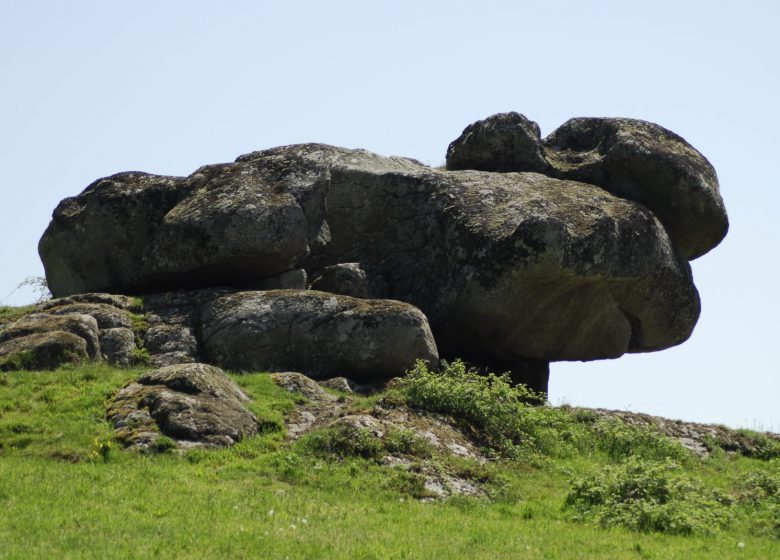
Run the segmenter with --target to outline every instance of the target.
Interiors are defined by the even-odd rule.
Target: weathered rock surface
[[[25,354],[47,356],[33,361],[47,370],[63,364],[86,359],[104,359],[112,364],[126,366],[137,363],[137,348],[130,311],[137,304],[128,297],[95,293],[51,300],[36,306],[35,311],[5,325],[0,331],[0,342],[15,340],[14,344],[5,345],[6,361],[16,363],[26,360]],[[42,347],[45,337],[27,338],[34,333],[41,334],[52,333],[53,337]],[[71,337],[64,337],[61,333],[68,333],[83,340],[83,344],[75,342]],[[19,355],[14,359],[10,350]],[[84,347],[83,357],[80,348]]]
[[[79,313],[73,313],[65,315],[53,315],[46,313],[33,313],[17,320],[0,331],[0,342],[23,338],[32,334],[41,334],[57,332],[69,333],[80,338],[84,341],[86,356],[93,359],[99,358],[101,354],[98,325],[96,320],[91,316]]]
[[[296,372],[279,372],[271,375],[271,379],[278,385],[283,388],[292,393],[297,393],[308,399],[316,401],[330,401],[335,400],[335,397],[328,393],[313,379],[303,374]]]
[[[136,354],[137,348],[135,336],[134,332],[128,328],[118,327],[116,328],[108,328],[100,330],[100,341],[103,358],[109,363],[125,367],[133,365],[137,362],[137,358]]]
[[[235,294],[238,289],[299,286],[310,277],[314,288],[344,295],[403,301],[425,313],[442,356],[461,356],[478,364],[500,363],[544,377],[548,361],[614,358],[626,353],[658,350],[686,341],[698,319],[699,301],[686,260],[717,243],[713,232],[726,223],[715,176],[705,159],[678,137],[652,124],[622,119],[573,120],[543,142],[536,124],[517,114],[498,115],[469,127],[450,149],[450,167],[489,169],[436,171],[413,160],[314,144],[281,147],[240,156],[235,163],[205,166],[188,177],[176,178],[125,172],[96,182],[80,195],[60,203],[39,247],[55,295],[100,288],[121,293],[191,287],[202,290],[202,302],[192,304],[193,290],[178,309],[170,293],[147,298],[146,345],[155,364],[201,359],[236,369],[299,370],[318,377],[345,374],[357,379],[399,374],[409,354],[431,354],[430,350],[399,351],[420,337],[397,342],[385,371],[364,365],[375,358],[348,359],[334,327],[347,319],[309,319],[319,295],[295,296],[313,308],[300,310],[278,291]],[[679,214],[692,225],[675,226]]]
[[[344,377],[335,377],[333,378],[325,379],[319,382],[320,386],[346,393],[353,393],[360,392],[360,385],[349,379]]]
[[[256,416],[245,406],[249,399],[227,375],[216,367],[197,363],[168,366],[145,373],[135,382],[129,384],[119,391],[108,410],[108,417],[117,430],[117,439],[127,446],[148,450],[162,434],[174,440],[180,447],[232,445],[246,437],[256,434],[258,430]]]
[[[449,145],[446,155],[446,166],[448,170],[475,170],[501,172],[534,172],[545,173],[550,170],[550,165],[547,161],[541,139],[541,132],[538,124],[515,112],[497,114],[471,124],[465,128],[461,135]]]
[[[379,275],[368,272],[358,263],[342,263],[336,265],[325,267],[317,278],[312,281],[311,289],[315,290],[361,298],[369,299],[378,297],[387,292],[387,285],[377,285],[381,280]]]
[[[697,258],[710,250],[724,238],[728,229],[728,219],[719,190],[716,172],[705,157],[679,136],[655,124],[635,119],[611,118],[578,118],[569,120],[542,141],[538,125],[517,113],[503,113],[474,123],[465,129],[461,136],[450,144],[447,154],[447,168],[453,170],[470,169],[501,172],[518,171],[536,171],[553,177],[575,180],[599,186],[617,195],[646,205],[662,221],[679,253],[688,259]]]
[[[280,371],[295,369],[315,378],[324,378],[347,372],[356,379],[379,379],[402,375],[419,358],[438,366],[438,353],[425,316],[412,306],[397,301],[377,300],[363,300],[314,291],[280,290],[264,292],[239,292],[223,296],[204,306],[201,315],[201,327],[204,356],[210,361],[235,370]]]
[[[0,342],[0,371],[18,370],[20,369],[39,370],[53,369],[66,363],[78,363],[88,358],[87,345],[83,338],[68,332],[56,330],[54,331],[31,333]]]

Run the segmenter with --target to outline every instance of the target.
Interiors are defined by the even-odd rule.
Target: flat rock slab
[[[176,441],[180,447],[209,446],[228,446],[257,433],[257,419],[246,405],[250,400],[231,379],[219,368],[199,363],[189,363],[169,366],[150,371],[120,390],[109,407],[108,418],[116,429],[117,439],[127,446],[142,450],[152,448],[159,437],[164,435]]]
[[[204,306],[201,315],[202,346],[207,360],[230,369],[246,371],[299,371],[315,379],[322,379],[346,373],[355,380],[385,379],[402,375],[420,358],[438,367],[438,353],[425,316],[413,306],[396,301],[380,300],[364,300],[315,291],[277,290],[264,292],[240,292],[222,296]]]

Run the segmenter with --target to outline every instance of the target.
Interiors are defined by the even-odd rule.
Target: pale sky
[[[772,171],[780,151],[780,1],[529,2],[394,1],[390,2],[108,1],[0,1],[0,298],[5,298],[24,277],[43,275],[36,245],[59,199],[77,194],[96,178],[128,169],[185,176],[203,164],[227,161],[254,150],[309,140],[415,158],[432,165],[442,165],[447,145],[470,123],[498,112],[518,111],[540,124],[543,136],[574,116],[622,116],[653,121],[681,135],[710,160],[717,172],[732,228],[723,244],[691,264],[702,301],[702,315],[691,339],[675,349],[588,363],[554,363],[551,368],[551,402],[636,410],[677,418],[780,431],[780,371],[775,345],[780,346],[778,289],[780,186]],[[27,304],[33,295],[24,289],[13,294],[4,304]]]

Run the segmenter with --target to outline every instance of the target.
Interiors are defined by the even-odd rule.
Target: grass
[[[0,327],[5,324],[20,318],[36,310],[37,306],[33,305],[29,305],[25,306],[0,306]]]
[[[717,453],[707,460],[673,458],[672,480],[685,479],[729,498],[727,522],[711,531],[681,535],[668,532],[631,530],[622,525],[607,526],[565,504],[580,481],[618,478],[632,460],[650,465],[666,464],[654,435],[621,433],[622,427],[605,428],[586,415],[545,407],[529,408],[517,399],[514,410],[501,404],[493,412],[524,415],[507,433],[521,434],[509,447],[494,443],[494,459],[483,465],[470,460],[435,457],[409,434],[396,433],[385,443],[404,453],[429,455],[426,459],[486,482],[489,498],[454,497],[444,501],[427,502],[414,499],[415,482],[407,473],[378,464],[374,454],[348,453],[333,433],[313,434],[328,445],[316,446],[310,437],[291,445],[283,441],[283,418],[295,405],[296,397],[276,387],[266,374],[250,374],[233,376],[254,399],[253,408],[263,424],[262,433],[228,449],[171,454],[170,447],[145,455],[118,450],[104,416],[105,400],[141,371],[88,365],[47,372],[0,373],[0,558],[366,558],[389,559],[414,558],[774,558],[780,556],[779,462]],[[392,394],[354,402],[356,408],[364,409],[380,398],[408,400],[410,393],[398,388]],[[448,391],[432,394],[443,410]]]

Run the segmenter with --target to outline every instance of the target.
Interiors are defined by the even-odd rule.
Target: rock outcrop
[[[147,372],[138,379],[121,389],[108,409],[108,417],[116,429],[117,439],[125,445],[141,450],[154,449],[155,443],[163,435],[175,441],[179,447],[210,446],[222,446],[231,445],[258,432],[257,418],[246,406],[250,400],[222,370],[209,365],[193,363],[169,366]]]
[[[329,378],[348,371],[355,380],[383,379],[400,376],[419,358],[438,365],[438,353],[425,316],[417,309],[402,302],[382,300],[364,300],[315,291],[277,290],[266,292],[240,292],[220,297],[205,306],[201,314],[201,327],[204,355],[212,362],[234,370],[263,371],[283,371],[289,369],[301,371],[313,378]]]
[[[599,186],[614,194],[646,205],[663,223],[679,253],[687,259],[694,259],[709,251],[723,239],[728,229],[728,219],[719,191],[715,170],[705,157],[679,136],[655,124],[635,119],[613,118],[577,118],[569,120],[542,141],[538,125],[517,113],[505,113],[492,116],[467,127],[459,138],[450,144],[447,154],[447,168],[454,170],[470,169],[501,172],[534,171],[558,178],[574,180]]]
[[[39,245],[52,292],[58,296],[97,290],[123,294],[156,292],[145,298],[148,324],[142,338],[156,365],[203,359],[229,368],[297,370],[316,376],[347,375],[360,380],[398,375],[411,358],[462,357],[479,364],[501,364],[537,388],[546,389],[547,361],[590,360],[664,349],[687,340],[699,316],[699,300],[687,260],[709,251],[725,234],[728,225],[714,170],[704,157],[681,138],[654,124],[626,119],[573,119],[542,141],[538,125],[519,114],[509,112],[472,124],[448,148],[448,170],[432,169],[413,160],[317,144],[287,146],[246,154],[233,163],[204,166],[188,177],[166,177],[134,172],[99,179],[78,196],[61,201]],[[365,357],[345,348],[360,346]],[[436,346],[425,332],[429,324]]]
[[[130,298],[108,294],[81,294],[76,296],[51,300],[40,305],[34,311],[0,328],[0,360],[6,369],[53,369],[65,363],[78,363],[85,359],[103,359],[112,364],[126,366],[133,364],[136,360],[137,347],[130,310],[135,306]]]

